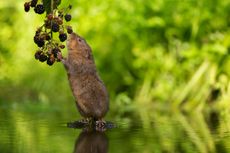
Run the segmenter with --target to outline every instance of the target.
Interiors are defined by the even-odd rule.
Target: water
[[[117,124],[117,128],[110,129],[105,132],[84,132],[80,129],[67,128],[66,123],[70,121],[70,117],[67,116],[63,117],[60,113],[54,111],[46,112],[40,112],[32,113],[27,111],[19,110],[10,111],[8,110],[0,110],[0,153],[180,153],[189,152],[187,153],[200,152],[206,153],[213,152],[224,153],[230,152],[230,125],[228,120],[221,119],[217,114],[212,114],[207,117],[205,117],[199,113],[194,113],[190,115],[185,115],[178,113],[155,113],[150,122],[146,123],[146,121],[139,122],[135,121],[131,121],[131,123],[121,122],[115,123]]]

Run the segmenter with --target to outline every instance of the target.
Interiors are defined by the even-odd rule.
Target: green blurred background
[[[170,151],[178,147],[178,143],[184,140],[183,133],[187,133],[190,139],[182,144],[182,152],[188,152],[194,145],[199,152],[215,152],[215,148],[223,148],[224,145],[228,146],[229,138],[214,145],[215,137],[211,136],[212,126],[219,124],[221,128],[214,132],[222,134],[230,131],[229,112],[230,90],[230,55],[230,1],[204,0],[111,0],[104,1],[96,0],[91,1],[85,0],[78,0],[74,1],[62,0],[61,8],[71,3],[74,7],[71,11],[72,17],[70,24],[77,33],[85,38],[93,50],[94,57],[99,73],[105,84],[110,94],[110,110],[106,119],[127,125],[131,122],[141,121],[141,125],[146,128],[151,127],[153,121],[159,122],[160,126],[153,127],[159,133],[151,133],[151,137],[155,140],[155,149]],[[32,11],[25,13],[23,8],[24,0],[0,0],[0,117],[20,117],[20,112],[27,112],[22,118],[28,118],[33,115],[37,118],[48,118],[48,120],[57,120],[57,116],[68,120],[81,118],[75,107],[74,100],[68,82],[66,73],[61,63],[56,63],[51,67],[34,59],[34,54],[37,48],[33,41],[33,37],[37,27],[42,26],[45,15],[38,16]],[[23,134],[31,128],[29,124],[26,126],[16,125],[12,119],[12,127],[21,130]],[[147,145],[152,146],[151,139],[134,139],[136,143],[140,143],[144,140],[148,140]],[[38,130],[34,126],[30,133],[34,138],[41,137],[33,134]],[[39,133],[49,133],[46,126],[37,131]],[[169,125],[179,121],[180,127]],[[171,144],[167,140],[175,139],[177,143]],[[187,120],[180,113],[189,114]],[[149,147],[148,152],[152,152],[153,147]],[[204,118],[196,114],[205,114]],[[220,118],[226,122],[219,123]],[[66,55],[67,51],[65,49],[62,54]],[[33,140],[29,138],[25,137],[25,140]],[[118,135],[123,133],[114,133]],[[199,131],[197,135],[195,131]]]
[[[181,1],[173,0],[128,0],[88,1],[84,0],[68,1],[63,1],[61,6],[67,6],[70,2],[73,6],[71,12],[73,19],[70,23],[75,31],[86,39],[92,48],[98,70],[109,91],[111,103],[109,115],[115,118],[130,116],[144,118],[150,116],[153,109],[180,109],[187,111],[198,109],[203,110],[207,108],[228,109],[227,104],[230,99],[229,69],[230,63],[229,57],[230,45],[230,5],[230,1],[186,0]],[[68,111],[75,112],[74,100],[69,87],[66,73],[62,64],[58,63],[51,67],[34,59],[34,54],[37,48],[33,41],[33,37],[37,27],[42,25],[44,15],[40,16],[35,14],[32,9],[28,14],[23,11],[24,0],[15,1],[9,0],[0,2],[0,74],[0,105],[25,105],[31,103]],[[66,49],[62,52],[66,54]]]

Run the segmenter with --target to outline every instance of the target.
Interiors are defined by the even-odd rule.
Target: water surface
[[[131,120],[129,124],[125,122],[116,122],[117,128],[110,129],[105,132],[85,132],[80,129],[67,128],[66,123],[70,121],[71,117],[61,117],[61,114],[54,111],[48,112],[33,113],[21,110],[12,110],[0,109],[0,130],[1,134],[0,139],[0,152],[3,153],[81,153],[159,153],[163,152],[171,153],[186,152],[190,153],[197,152],[216,152],[221,153],[230,152],[230,125],[228,121],[215,114],[205,117],[199,113],[194,113],[190,115],[184,115],[180,113],[164,113],[160,112],[155,114],[148,122],[144,121]]]

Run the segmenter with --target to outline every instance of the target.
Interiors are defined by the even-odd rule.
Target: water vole
[[[75,33],[71,33],[67,41],[67,45],[68,53],[67,58],[62,58],[62,62],[64,65],[67,72],[68,76],[69,83],[76,101],[77,107],[81,115],[85,118],[92,118],[98,121],[102,121],[102,119],[106,114],[109,108],[109,97],[106,88],[104,84],[100,78],[97,72],[93,57],[92,52],[90,47],[84,39]]]

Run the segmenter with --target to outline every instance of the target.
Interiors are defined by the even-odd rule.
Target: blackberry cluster
[[[42,3],[38,4],[38,0],[32,0],[24,4],[24,8],[25,12],[29,12],[30,8],[34,8],[34,12],[38,14],[42,14],[46,12],[46,16],[44,22],[44,24],[37,29],[34,36],[34,43],[38,46],[38,50],[35,53],[35,59],[39,60],[41,62],[45,62],[50,66],[57,62],[61,61],[62,57],[61,54],[61,50],[65,48],[65,45],[61,44],[67,40],[67,33],[71,34],[73,31],[71,26],[65,24],[65,23],[70,21],[72,17],[71,16],[67,11],[69,11],[72,7],[70,4],[67,8],[59,10],[60,9],[56,8],[50,12],[50,10],[47,14],[46,9]]]
[[[38,0],[31,0],[30,2],[26,2],[24,5],[24,8],[25,12],[29,12],[30,8],[30,7],[34,8],[35,13],[39,14],[43,14],[45,12],[45,8],[43,4],[37,4],[38,2]]]

